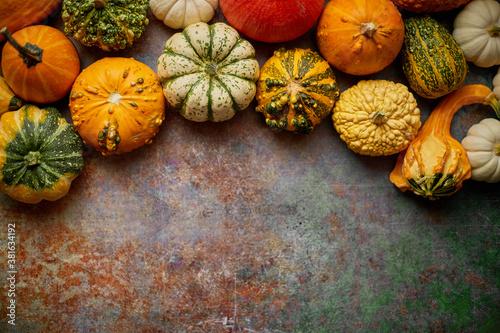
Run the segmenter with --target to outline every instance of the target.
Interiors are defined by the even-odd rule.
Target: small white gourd
[[[490,183],[495,183],[500,181],[500,121],[493,118],[487,118],[470,127],[465,138],[462,140],[461,144],[467,152],[467,156],[472,169],[472,174],[471,179],[479,181],[484,181]]]
[[[500,100],[500,66],[497,71],[497,73],[493,78],[493,92],[496,98]]]
[[[495,0],[473,0],[466,5],[457,15],[454,21],[454,29],[452,34],[457,43],[464,53],[467,60],[475,64],[476,66],[486,68],[500,64],[500,4]]]
[[[155,17],[160,20],[169,27],[175,29],[182,29],[193,23],[204,22],[206,23],[212,19],[218,6],[218,0],[150,0],[150,8]]]

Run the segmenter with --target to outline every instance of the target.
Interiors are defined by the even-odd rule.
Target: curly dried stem
[[[485,99],[485,100],[483,103],[483,104],[491,106],[494,110],[498,118],[500,118],[500,103],[495,96],[493,92],[491,92]]]
[[[23,58],[23,62],[27,65],[28,68],[42,62],[42,58],[43,50],[36,45],[33,45],[27,42],[24,47],[19,44],[12,36],[9,32],[5,26],[0,31],[0,32],[8,41],[19,53],[19,57]]]

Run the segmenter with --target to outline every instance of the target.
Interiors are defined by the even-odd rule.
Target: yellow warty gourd
[[[334,108],[332,119],[335,128],[340,135],[341,139],[346,142],[349,148],[355,152],[363,155],[378,156],[395,154],[405,149],[416,134],[421,125],[419,108],[413,95],[405,85],[385,80],[362,80],[342,93]]]

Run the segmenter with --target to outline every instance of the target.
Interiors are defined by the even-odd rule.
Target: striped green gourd
[[[434,19],[428,16],[418,16],[405,19],[405,37],[402,52],[402,58],[403,70],[409,82],[410,87],[419,95],[425,98],[434,99],[441,97],[461,87],[464,83],[468,72],[468,68],[465,56],[463,52],[447,29]]]
[[[0,119],[0,192],[4,193],[19,201],[27,203],[37,203],[44,199],[51,201],[57,200],[66,195],[69,190],[71,183],[81,172],[84,166],[83,153],[83,142],[73,126],[66,121],[56,108],[50,107],[42,109],[32,105],[25,105],[19,110],[4,113]]]
[[[255,50],[249,42],[241,38],[235,29],[224,23],[216,23],[211,25],[201,22],[192,24],[168,39],[164,47],[164,51],[158,60],[158,75],[162,82],[164,94],[169,104],[188,120],[200,122],[208,121],[219,122],[231,119],[235,113],[248,107],[256,93],[256,82],[260,73],[260,68],[258,62],[255,58]]]

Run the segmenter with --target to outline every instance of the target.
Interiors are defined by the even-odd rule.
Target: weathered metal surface
[[[466,181],[459,193],[435,203],[398,190],[388,179],[397,157],[364,157],[351,152],[339,138],[329,117],[308,136],[271,132],[254,110],[255,103],[225,123],[192,123],[168,108],[166,119],[153,143],[125,155],[105,157],[94,151],[86,153],[84,172],[75,180],[68,195],[61,200],[31,205],[19,203],[2,194],[0,201],[2,282],[1,331],[34,332],[333,332],[401,331],[418,332],[492,332],[498,329],[500,317],[499,298],[500,185]],[[84,68],[103,56],[134,57],[156,70],[156,62],[168,37],[175,33],[150,15],[151,25],[133,49],[112,53],[86,48],[76,43]],[[460,141],[471,124],[494,114],[485,106],[465,106],[453,121],[452,134]],[[15,326],[8,324],[9,305],[8,224],[15,224]],[[279,46],[316,48],[313,30],[295,41],[274,45],[252,41],[261,66]],[[472,65],[467,83],[482,83],[491,87],[496,68],[480,69]],[[362,78],[383,78],[405,83],[398,58],[392,66],[378,74]],[[336,72],[341,91],[362,79]],[[424,121],[437,102],[418,99]],[[56,11],[46,23],[61,28],[60,12]],[[55,105],[70,119],[66,99]],[[219,9],[213,21],[226,22]],[[448,25],[452,15],[437,15]]]

